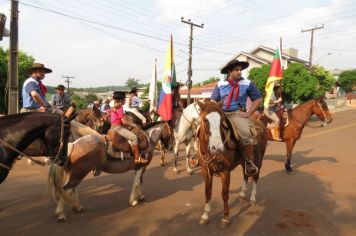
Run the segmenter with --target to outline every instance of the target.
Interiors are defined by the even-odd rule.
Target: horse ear
[[[198,100],[197,103],[201,109],[202,110],[204,110],[206,105]]]

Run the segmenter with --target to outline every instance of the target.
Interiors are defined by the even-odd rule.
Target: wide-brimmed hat
[[[58,90],[65,90],[65,86],[63,85],[59,85],[55,88]]]
[[[221,73],[223,74],[227,74],[229,70],[231,70],[237,66],[241,66],[242,70],[246,69],[249,65],[249,63],[245,61],[240,61],[236,59],[231,61],[221,68]]]
[[[126,98],[126,96],[125,92],[119,91],[114,91],[113,95],[113,99],[115,100],[124,99]]]
[[[35,70],[42,70],[46,73],[50,73],[53,71],[50,69],[45,67],[44,64],[40,63],[35,63],[27,70],[30,72],[34,71]]]
[[[136,87],[132,87],[130,91],[128,92],[131,93],[136,93],[137,92],[137,88]]]

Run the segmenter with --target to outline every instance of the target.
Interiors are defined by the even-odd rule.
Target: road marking
[[[352,126],[356,125],[356,123],[352,123],[347,125],[346,125],[332,129],[328,130],[315,133],[306,135],[304,136],[305,135],[301,136],[304,138],[308,138],[322,135],[330,133],[344,129]]]
[[[40,173],[40,171],[28,171],[26,172],[20,172],[12,174],[10,175],[13,176],[21,176],[35,174]]]

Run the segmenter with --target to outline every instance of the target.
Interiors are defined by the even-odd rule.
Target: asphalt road
[[[66,208],[68,221],[59,224],[53,214],[55,204],[49,196],[46,184],[47,168],[27,165],[25,160],[18,161],[7,179],[0,186],[0,235],[324,235],[356,235],[356,162],[355,158],[356,144],[356,108],[332,114],[335,120],[329,126],[322,128],[305,128],[301,139],[296,144],[292,161],[294,170],[293,174],[287,174],[284,169],[285,147],[283,143],[269,142],[264,160],[258,187],[257,205],[250,205],[248,201],[239,199],[238,194],[242,181],[241,166],[233,170],[230,192],[230,214],[232,222],[227,229],[220,229],[218,225],[223,209],[220,195],[221,187],[219,178],[214,178],[210,225],[201,226],[197,223],[203,211],[204,201],[204,183],[198,166],[191,177],[185,171],[183,157],[179,163],[179,174],[174,174],[171,167],[172,153],[167,156],[168,165],[160,168],[158,154],[144,176],[143,190],[147,200],[135,207],[129,206],[128,199],[133,179],[133,172],[116,175],[103,174],[98,177],[87,176],[79,188],[80,201],[85,208],[83,213],[77,214]],[[311,125],[318,125],[319,121],[312,121]]]

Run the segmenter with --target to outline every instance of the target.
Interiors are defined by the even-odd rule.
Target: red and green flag
[[[268,107],[268,105],[272,95],[275,81],[281,80],[282,78],[281,54],[279,48],[277,48],[274,57],[269,74],[269,76],[265,87],[265,91],[266,93],[264,103],[264,107]]]

